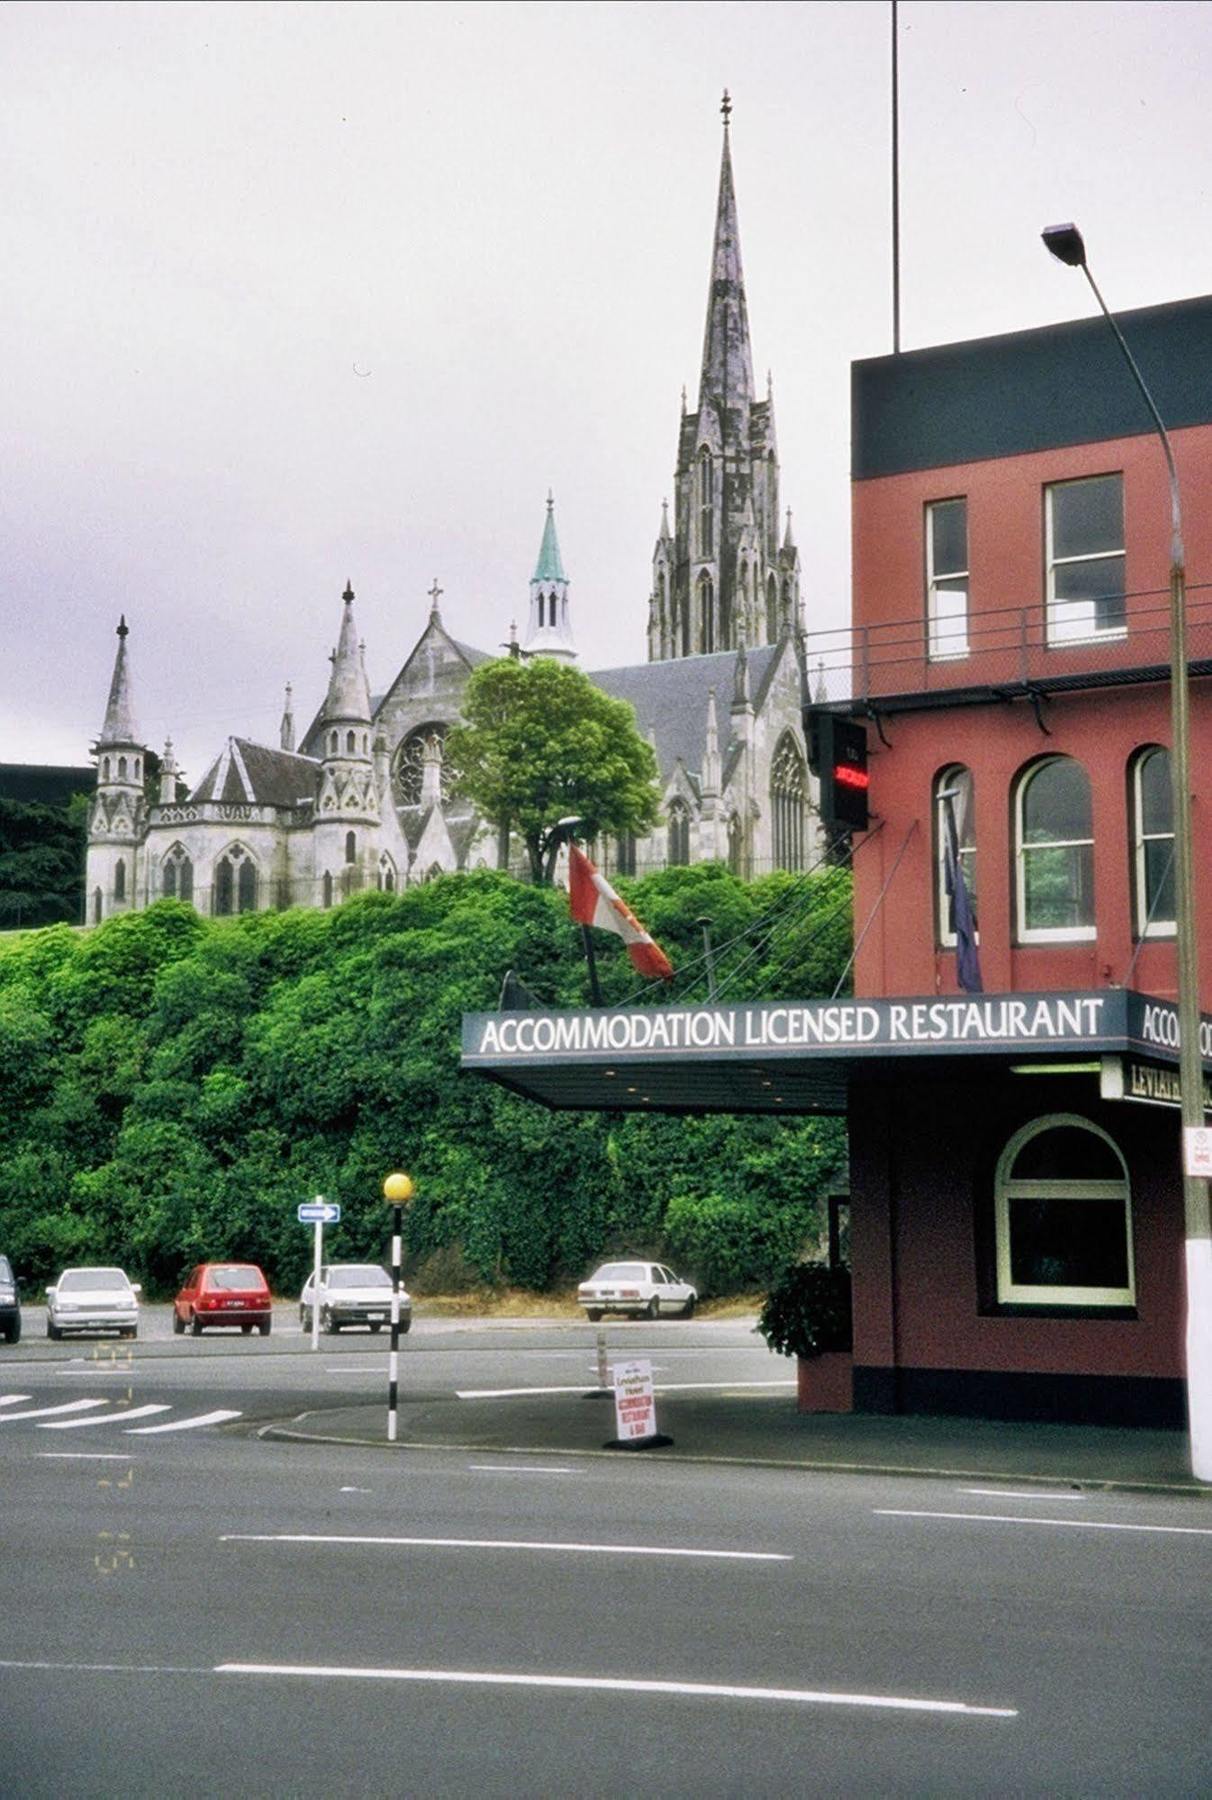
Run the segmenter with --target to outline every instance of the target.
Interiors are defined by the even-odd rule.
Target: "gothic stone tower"
[[[144,768],[146,753],[135,726],[126,641],[129,631],[123,615],[117,629],[118,645],[103,727],[93,748],[97,767],[97,785],[90,815],[86,864],[86,892],[87,920],[94,924],[144,903],[137,892],[140,875],[139,852],[145,823]]]
[[[648,635],[650,662],[772,643],[799,628],[799,559],[788,527],[780,545],[777,448],[772,391],[768,380],[766,399],[756,400],[729,141],[730,100],[724,93],[724,134],[710,284],[697,411],[682,413],[675,484],[675,526],[671,536],[665,509],[655,551]]]

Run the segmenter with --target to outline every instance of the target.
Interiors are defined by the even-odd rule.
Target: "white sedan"
[[[123,1270],[112,1267],[81,1267],[65,1270],[56,1284],[47,1288],[47,1337],[58,1340],[68,1331],[117,1331],[121,1337],[137,1337],[139,1284],[131,1284]]]
[[[690,1318],[697,1300],[696,1290],[663,1265],[639,1261],[605,1263],[578,1287],[577,1299],[591,1321],[597,1321],[607,1312],[654,1319],[675,1314]]]
[[[380,1265],[349,1264],[321,1265],[318,1294],[320,1324],[325,1334],[335,1334],[348,1325],[367,1325],[373,1334],[379,1332],[391,1318],[392,1278]],[[299,1317],[304,1330],[310,1330],[317,1293],[314,1273],[309,1275],[300,1296]],[[407,1334],[411,1324],[411,1297],[401,1286],[399,1297],[400,1331]]]

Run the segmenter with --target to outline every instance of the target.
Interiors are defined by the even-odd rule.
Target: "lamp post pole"
[[[386,1177],[383,1186],[384,1197],[392,1207],[393,1222],[392,1249],[392,1298],[391,1302],[387,1440],[394,1443],[398,1434],[398,1370],[402,1244],[402,1208],[413,1196],[415,1189],[412,1179],[402,1172],[393,1172]]]
[[[1204,1125],[1203,1068],[1200,1039],[1200,999],[1191,830],[1190,732],[1184,551],[1179,483],[1171,442],[1157,406],[1117,322],[1108,307],[1088,267],[1082,234],[1073,223],[1045,229],[1042,239],[1051,253],[1067,265],[1081,268],[1146,405],[1163,448],[1169,480],[1171,525],[1170,560],[1171,781],[1174,845],[1177,982],[1187,1316],[1185,1337],[1188,1422],[1192,1471],[1199,1480],[1212,1481],[1212,1222],[1207,1181],[1188,1172],[1191,1131]]]

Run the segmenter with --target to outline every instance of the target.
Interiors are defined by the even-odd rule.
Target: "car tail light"
[[[620,1297],[625,1298],[641,1298],[639,1288],[624,1288],[620,1289]]]

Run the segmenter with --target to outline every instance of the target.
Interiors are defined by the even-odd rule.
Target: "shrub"
[[[801,1262],[788,1267],[769,1292],[758,1319],[757,1329],[771,1348],[781,1354],[807,1359],[830,1351],[849,1351],[852,1347],[851,1282],[848,1269]]]

